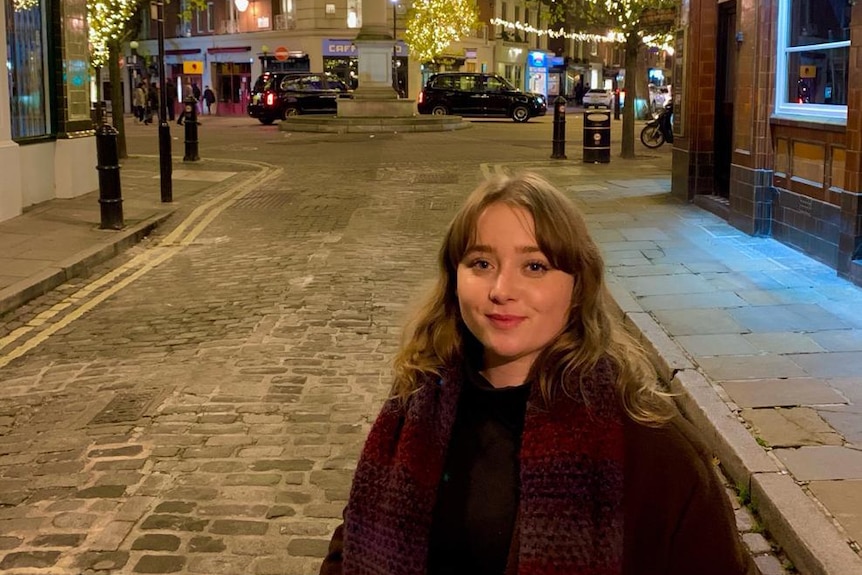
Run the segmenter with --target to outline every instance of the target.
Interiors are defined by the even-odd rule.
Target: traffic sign
[[[274,52],[276,60],[280,61],[284,61],[288,59],[288,52],[287,48],[283,46],[278,46]]]

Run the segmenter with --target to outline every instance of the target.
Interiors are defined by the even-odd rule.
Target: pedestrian
[[[150,125],[153,121],[153,117],[159,113],[159,96],[157,86],[155,82],[149,84],[147,95],[147,108],[144,123]]]
[[[207,85],[203,93],[203,97],[206,104],[206,113],[211,116],[212,113],[212,106],[216,101],[216,97],[212,89]]]
[[[437,575],[444,574],[739,575],[754,573],[751,561],[742,550],[729,503],[704,444],[657,387],[657,377],[645,353],[611,310],[601,255],[575,205],[543,179],[530,174],[484,182],[467,199],[450,224],[439,252],[437,283],[406,334],[395,358],[392,391],[373,425],[357,465],[343,524],[336,529],[320,574]]]
[[[143,88],[143,85],[140,81],[135,88],[133,95],[133,114],[136,119],[136,123],[141,124],[144,120],[146,101],[146,94]]]
[[[202,99],[202,94],[200,88],[196,82],[192,82],[192,91],[196,104],[195,104],[199,116],[203,112],[199,104]]]
[[[183,125],[186,115],[186,106],[191,105],[196,105],[197,100],[194,96],[194,89],[192,84],[188,82],[183,88],[183,100],[181,112],[177,119],[177,125]],[[191,99],[194,102],[190,102]]]
[[[166,101],[168,121],[175,121],[176,90],[176,87],[172,80],[168,79],[166,82]]]

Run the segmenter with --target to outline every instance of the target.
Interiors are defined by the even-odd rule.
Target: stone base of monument
[[[391,97],[387,99],[372,99],[368,98],[344,99],[339,100],[337,106],[337,118],[360,118],[365,117],[380,118],[387,117],[402,118],[411,117],[416,114],[415,100],[396,99]],[[390,88],[389,93],[393,93]]]
[[[459,116],[417,115],[414,100],[392,98],[390,89],[388,98],[368,98],[368,97],[338,100],[338,110],[336,116],[313,115],[291,116],[281,122],[278,128],[283,131],[302,132],[352,133],[434,132],[455,130],[470,127],[470,123],[465,121]]]
[[[346,133],[394,133],[417,132],[434,132],[449,131],[468,128],[473,125],[463,120],[460,116],[450,116],[417,115],[409,117],[345,117],[309,115],[288,117],[279,124],[279,130],[293,132]]]

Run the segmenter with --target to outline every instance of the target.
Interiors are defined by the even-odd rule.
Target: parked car
[[[610,109],[613,105],[614,94],[611,90],[599,88],[592,88],[583,95],[583,108],[596,107],[604,107]]]
[[[337,99],[342,98],[352,98],[352,93],[345,82],[331,74],[302,72],[268,72],[259,76],[253,87],[247,110],[248,115],[259,120],[262,124],[270,124],[279,119],[301,114],[335,114],[337,110]]]
[[[544,95],[521,91],[504,78],[495,74],[477,73],[440,73],[431,76],[420,93],[417,102],[417,107],[420,114],[473,116],[486,117],[493,116],[510,117],[517,122],[525,122],[533,117],[545,115],[548,107]]]

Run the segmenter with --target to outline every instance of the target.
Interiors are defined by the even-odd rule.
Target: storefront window
[[[5,5],[6,9],[9,93],[12,138],[17,139],[49,135],[49,121],[47,109],[47,92],[45,82],[45,51],[42,2],[38,0],[6,0]]]
[[[847,0],[781,0],[779,5],[778,52],[776,77],[780,79],[777,83],[776,113],[782,115],[803,115],[828,121],[846,122],[850,32],[849,28],[851,8]]]

